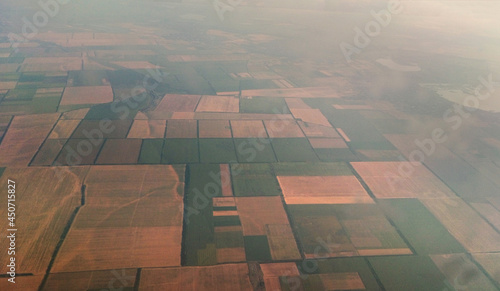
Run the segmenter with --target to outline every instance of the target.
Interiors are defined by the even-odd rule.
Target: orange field
[[[239,112],[239,98],[232,96],[215,96],[203,95],[196,109],[196,112]]]
[[[109,103],[113,101],[113,91],[111,86],[83,86],[81,87],[66,87],[61,100],[60,105],[69,105],[90,104],[94,104]]]
[[[258,138],[266,138],[268,137],[262,121],[260,120],[231,120],[232,133],[234,138],[253,138],[251,137]]]
[[[264,123],[270,138],[287,138],[300,137],[304,137],[304,135],[300,128],[294,120],[284,120],[276,119],[274,120],[264,120]]]
[[[150,138],[163,138],[165,134],[166,124],[166,120],[134,120],[131,128],[126,138],[139,138],[143,139]]]
[[[232,137],[230,124],[228,120],[199,120],[199,138],[230,138]]]

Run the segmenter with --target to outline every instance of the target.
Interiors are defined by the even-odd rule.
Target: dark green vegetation
[[[164,164],[171,164],[194,163],[199,163],[198,139],[166,139],[163,148],[163,153],[161,163]]]
[[[317,162],[318,158],[315,153],[311,146],[306,138],[275,138],[271,140],[276,155],[279,162]]]
[[[142,141],[142,145],[138,163],[143,164],[157,164],[161,162],[162,151],[164,142],[164,139],[145,139]]]
[[[272,98],[256,97],[251,98],[240,98],[240,113],[256,113],[277,114],[285,114],[290,113],[286,104],[283,98]]]
[[[199,139],[200,149],[200,161],[203,163],[223,163],[236,162],[237,160],[236,154],[234,146],[232,139],[214,138],[208,138],[204,139]]]
[[[234,196],[273,196],[280,195],[281,191],[270,164],[239,164],[231,166],[231,174],[234,192]]]
[[[418,254],[422,255],[433,254],[462,253],[466,251],[439,221],[416,199],[383,199],[378,202],[381,207],[389,218],[393,221],[395,225],[406,238]]]
[[[257,236],[244,236],[245,250],[247,261],[258,261],[262,262],[266,261],[270,261],[272,260],[269,246],[267,236],[263,235]]]
[[[334,176],[353,175],[352,171],[349,166],[345,163],[341,162],[327,163],[318,162],[318,163],[303,163],[279,163],[273,164],[274,171],[277,176],[323,176],[330,175]]]
[[[243,163],[256,163],[275,162],[276,158],[269,139],[264,140],[253,138],[246,139],[240,138],[235,138],[234,140],[238,162]]]

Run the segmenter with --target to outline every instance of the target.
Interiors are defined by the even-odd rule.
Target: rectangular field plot
[[[139,154],[141,149],[142,141],[141,139],[107,139],[102,148],[96,161],[96,164],[137,164]]]
[[[342,204],[365,203],[375,203],[364,189],[355,176],[279,176],[277,177],[287,204]]]
[[[351,164],[368,186],[377,198],[437,198],[456,197],[452,191],[431,172],[422,165],[415,166],[405,162],[352,162]],[[408,166],[412,167],[413,171],[411,175],[406,175],[401,169]]]
[[[187,119],[185,120],[181,119],[179,120],[168,120],[166,134],[166,138],[198,138],[198,120],[191,120]]]
[[[203,95],[196,109],[196,112],[239,112],[239,98],[232,96],[217,96]]]
[[[62,245],[57,258],[53,264],[52,272],[69,272],[128,268],[174,266],[180,266],[180,243],[181,225],[171,227],[131,227],[103,228],[71,229]]]
[[[236,154],[240,163],[267,163],[276,162],[275,154],[271,145],[271,141],[268,139],[259,139],[251,138],[245,139],[241,138],[237,139],[235,137],[234,142],[236,149]]]
[[[87,120],[83,119],[73,133],[72,138],[85,138],[91,140],[106,138],[126,138],[130,128],[133,120],[112,120],[107,122],[104,120]]]
[[[142,139],[142,144],[138,162],[140,164],[159,164],[161,161],[162,152],[164,143],[164,139]]]
[[[331,125],[324,115],[323,115],[319,109],[304,109],[292,108],[290,110],[295,119],[300,120],[303,122],[311,124],[319,125],[327,127],[331,127]]]
[[[366,256],[407,254],[412,253],[395,229],[376,205],[372,204],[347,204],[343,205],[288,205],[294,224],[297,228],[300,242],[307,258],[314,258],[314,253],[319,243],[317,238],[322,238],[323,252],[327,257]]]
[[[134,120],[134,121],[126,138],[141,138],[145,139],[150,138],[163,138],[165,134],[166,120]]]
[[[322,163],[324,162],[309,163],[305,162],[293,163],[287,163],[277,163],[273,164],[274,173],[278,176],[348,176],[353,175],[353,173],[347,163],[342,162]]]
[[[276,138],[271,140],[276,156],[279,162],[318,162],[319,160],[311,146],[306,138]]]
[[[443,198],[441,199],[421,199],[421,201],[427,208],[469,252],[500,252],[500,234],[468,205],[462,200],[458,198]]]
[[[18,228],[16,235],[16,272],[20,274],[25,273],[31,273],[36,275],[45,274],[57,245],[71,218],[77,207],[81,205],[81,185],[88,168],[84,167],[60,168],[56,171],[50,168],[29,167],[21,169],[7,168],[0,178],[0,182],[7,188],[7,179],[15,179],[16,194],[16,226],[27,226]],[[8,226],[9,221],[5,219],[0,224],[6,230],[12,228]],[[9,257],[6,250],[0,256],[3,261],[9,261]],[[7,218],[7,207],[5,203],[0,212]],[[7,264],[2,264],[0,269],[3,273],[7,272]],[[2,245],[7,248],[7,239],[2,238]],[[7,190],[4,195],[7,196]]]
[[[281,191],[280,192],[278,181],[277,181],[269,164],[233,164],[231,167],[233,187],[235,196],[275,196],[280,195]]]
[[[233,141],[232,139],[214,138],[206,138],[204,139],[199,139],[200,157],[200,161],[203,163],[228,163],[237,161],[237,159]]]
[[[375,257],[367,259],[373,267],[374,271],[387,291],[416,290],[442,291],[448,289],[446,278],[428,256],[394,256],[390,257]]]
[[[175,164],[198,163],[199,161],[199,150],[198,139],[190,138],[178,138],[174,139],[166,139],[163,147],[161,164]]]
[[[133,287],[136,280],[137,269],[121,269],[117,270],[93,271],[84,272],[66,273],[60,273],[50,274],[45,284],[44,291],[55,290],[100,290],[109,288],[110,281],[111,282],[115,283],[115,286],[121,285],[122,290],[128,290]]]
[[[418,199],[385,199],[377,202],[398,229],[405,237],[419,255],[436,254],[444,254],[465,252],[465,250],[440,222],[425,207]]]
[[[339,133],[332,127],[331,126],[327,126],[311,123],[300,121],[296,122],[298,123],[300,127],[307,137],[312,138],[316,137],[317,138],[335,138],[340,139],[341,137]]]
[[[252,290],[252,285],[248,276],[249,270],[247,264],[226,264],[217,266],[195,267],[165,268],[143,269],[141,273],[141,282],[139,286],[139,290],[168,290],[203,291],[222,290],[241,291]]]
[[[113,92],[111,86],[84,86],[80,87],[66,87],[63,94],[60,105],[69,105],[92,104],[96,104],[109,103],[113,101]]]
[[[262,120],[231,120],[232,133],[234,138],[267,138],[268,136],[265,129]]]
[[[228,120],[199,120],[199,138],[230,138],[232,137],[230,124]]]
[[[500,210],[498,210],[492,205],[488,203],[471,203],[470,205],[478,212],[493,226],[500,232]]]
[[[197,105],[200,99],[201,95],[188,95],[166,94],[153,112],[154,113],[180,112],[194,112]]]

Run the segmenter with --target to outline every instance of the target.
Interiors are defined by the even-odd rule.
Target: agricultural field
[[[384,14],[385,9],[399,9],[378,1],[168,1],[37,1],[0,1],[0,198],[0,290],[32,291],[178,290],[331,291],[336,290],[405,291],[500,290],[500,124],[498,34],[500,5],[494,1],[405,1],[402,13]],[[389,15],[390,26],[379,23],[381,15]],[[14,267],[7,265],[15,259],[15,285],[10,282]],[[380,35],[368,30],[380,24]],[[365,46],[358,44],[363,35],[368,39]]]

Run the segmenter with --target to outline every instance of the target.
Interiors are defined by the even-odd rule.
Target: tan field
[[[309,109],[291,108],[290,110],[295,118],[296,119],[312,124],[323,125],[321,126],[331,127],[331,125],[324,115],[323,115],[319,109]]]
[[[142,139],[107,139],[98,157],[97,156],[96,164],[133,164],[137,163],[142,143]]]
[[[59,168],[57,172],[53,169],[33,167],[21,169],[8,168],[0,180],[3,185],[7,185],[7,178],[15,179],[16,189],[16,217],[22,217],[22,220],[16,220],[16,243],[18,247],[16,251],[17,273],[32,273],[36,275],[45,273],[57,245],[63,232],[76,208],[81,205],[81,183],[88,169],[87,167],[73,167],[70,172],[68,168]],[[7,225],[8,219],[0,221],[0,226],[5,230],[12,228]],[[2,236],[0,245],[7,247],[8,242],[6,236]],[[3,252],[0,256],[1,261],[7,262],[7,252]],[[3,207],[0,212],[7,218],[7,208]],[[5,263],[1,265],[0,269],[4,274],[7,268]],[[62,179],[66,183],[59,183]]]
[[[96,104],[109,103],[113,101],[113,91],[111,86],[84,86],[82,87],[66,87],[61,100],[60,105],[68,105],[91,104]]]
[[[270,249],[271,255],[273,260],[296,260],[302,258],[296,244],[294,236],[289,224],[267,224],[266,227],[266,232]]]
[[[53,164],[59,153],[63,147],[67,140],[63,139],[49,139],[45,141],[45,142],[37,153],[30,165],[33,166],[49,166]]]
[[[289,109],[312,109],[300,98],[285,98],[285,101]]]
[[[472,255],[475,260],[481,265],[490,276],[490,277],[498,283],[500,283],[500,266],[498,263],[500,260],[500,253],[473,253]]]
[[[221,186],[222,186],[222,195],[230,197],[233,196],[233,195],[230,172],[229,164],[221,164],[220,167],[220,171],[221,181],[224,181]]]
[[[197,138],[198,134],[198,120],[183,120],[168,120],[167,124],[166,135],[167,138]]]
[[[264,123],[270,138],[287,138],[300,137],[304,137],[304,135],[300,128],[294,120],[264,120]]]
[[[320,125],[312,123],[307,123],[302,121],[298,121],[298,123],[301,128],[304,132],[307,137],[329,138],[341,138],[341,137],[337,131],[329,125],[328,126]]]
[[[249,279],[248,274],[249,270],[247,264],[226,264],[217,266],[197,267],[169,268],[143,269],[141,273],[141,282],[138,290],[167,291],[201,291],[222,290],[241,291],[252,290],[252,286]]]
[[[131,128],[126,138],[139,138],[143,139],[152,138],[163,138],[165,134],[166,126],[166,120],[134,120]]]
[[[364,290],[365,287],[361,278],[357,272],[353,272],[349,273],[337,273],[321,274],[319,275],[324,286],[326,290]]]
[[[63,119],[61,118],[57,123],[56,125],[50,134],[48,138],[51,139],[66,139],[70,138],[73,132],[79,124],[81,120],[75,119]]]
[[[203,95],[196,109],[196,112],[239,112],[239,98],[232,96],[217,96]]]
[[[238,262],[242,262],[246,261],[246,257],[245,250],[244,248],[219,248],[216,250],[217,262],[219,263]]]
[[[50,290],[107,290],[110,288],[133,288],[136,279],[137,269],[118,269],[116,270],[93,271],[69,273],[58,273],[50,274],[43,290],[49,291]]]
[[[79,109],[66,112],[62,115],[61,119],[69,120],[73,119],[80,120],[84,118],[90,109],[88,108],[82,108],[84,109]]]
[[[3,290],[12,290],[16,291],[37,290],[41,283],[44,277],[43,275],[39,275],[35,276],[27,276],[17,277],[15,282],[17,282],[14,284],[7,281],[7,278],[1,278],[5,280],[0,280],[0,289]]]
[[[197,95],[184,95],[166,94],[153,112],[163,113],[168,112],[194,112],[197,105],[199,101],[201,96]]]
[[[199,120],[199,138],[230,138],[232,137],[230,124],[228,120]]]
[[[236,197],[235,200],[243,229],[243,233],[245,236],[252,235],[266,235],[266,225],[271,224],[289,225],[288,219],[283,207],[283,205],[280,197]]]
[[[316,149],[325,148],[348,148],[348,147],[344,140],[340,138],[310,138],[308,139],[312,147]]]
[[[231,120],[232,133],[234,138],[267,138],[268,136],[263,124],[262,120]]]

